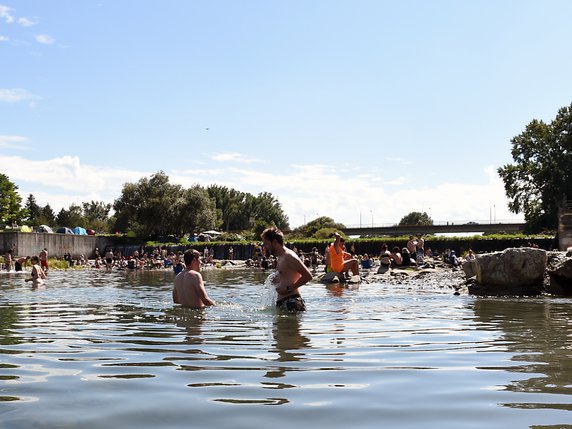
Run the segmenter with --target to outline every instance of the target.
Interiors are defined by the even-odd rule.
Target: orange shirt
[[[342,248],[340,246],[339,251],[339,253],[336,253],[335,246],[336,245],[332,244],[329,251],[330,257],[330,265],[333,271],[340,273],[343,269],[344,259],[344,253]]]

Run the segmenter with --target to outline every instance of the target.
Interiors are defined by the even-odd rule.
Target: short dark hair
[[[275,240],[281,245],[285,244],[284,243],[284,236],[281,230],[276,227],[268,227],[262,232],[261,237],[263,240],[267,240],[271,242]]]
[[[185,251],[184,256],[184,261],[186,265],[190,265],[191,263],[195,258],[198,259],[200,258],[200,254],[197,250],[191,249],[189,249]]]

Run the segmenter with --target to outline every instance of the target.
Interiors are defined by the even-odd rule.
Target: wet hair
[[[285,244],[284,243],[284,236],[281,230],[275,227],[271,227],[267,228],[262,232],[261,237],[264,240],[266,240],[271,242],[275,240],[281,245]]]
[[[184,256],[184,261],[186,265],[190,265],[193,260],[195,259],[199,259],[201,255],[198,251],[193,249],[190,249],[185,251]]]
[[[31,258],[31,262],[39,262],[39,257],[37,256],[32,256]]]

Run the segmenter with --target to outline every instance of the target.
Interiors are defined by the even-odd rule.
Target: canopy
[[[53,233],[53,232],[52,228],[46,225],[41,225],[37,228],[38,232]]]
[[[77,226],[78,227],[73,228],[73,233],[77,235],[87,235],[87,232],[85,228]]]
[[[61,227],[56,230],[56,233],[67,234],[74,234],[72,230],[66,227]]]

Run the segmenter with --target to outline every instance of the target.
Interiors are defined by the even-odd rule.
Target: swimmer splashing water
[[[294,252],[284,246],[284,237],[282,232],[278,229],[274,227],[269,227],[261,235],[265,248],[272,253],[277,256],[277,274],[270,280],[275,287],[277,294],[276,307],[279,309],[294,312],[305,310],[305,303],[299,292],[299,288],[311,280],[312,280],[312,275],[308,269]]]

